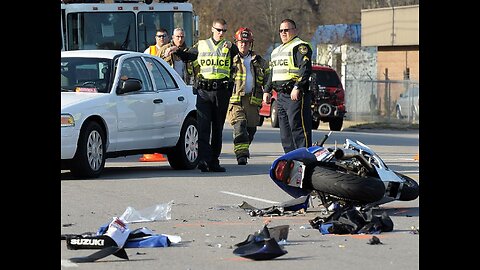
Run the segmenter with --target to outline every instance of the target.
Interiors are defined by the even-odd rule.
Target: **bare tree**
[[[275,43],[277,36],[276,32],[274,30],[277,25],[277,21],[279,20],[277,17],[278,10],[276,6],[273,4],[273,0],[266,0],[259,5],[259,9],[261,9],[263,15],[261,19],[265,21],[266,30],[269,31],[264,35],[268,37],[267,40],[270,43]]]
[[[347,24],[356,23],[360,23],[361,1],[355,0],[247,0],[240,1],[224,0],[209,0],[208,3],[204,0],[188,0],[192,4],[199,18],[200,23],[199,27],[201,39],[208,38],[211,34],[211,23],[214,18],[223,18],[227,21],[228,27],[228,39],[232,41],[235,29],[242,26],[251,28],[254,33],[255,42],[254,43],[255,49],[259,54],[264,55],[269,47],[279,42],[278,28],[282,19],[289,18],[295,21],[299,29],[299,36],[306,41],[310,41],[318,26],[326,24],[336,24],[343,23]]]

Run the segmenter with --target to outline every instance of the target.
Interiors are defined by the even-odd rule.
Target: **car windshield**
[[[70,58],[61,58],[61,92],[78,92],[101,93],[108,93],[110,88],[110,80],[112,69],[112,59],[92,58],[77,58],[74,57]]]
[[[313,70],[312,73],[312,79],[315,79],[317,85],[324,87],[338,87],[341,83],[335,71],[321,70]]]

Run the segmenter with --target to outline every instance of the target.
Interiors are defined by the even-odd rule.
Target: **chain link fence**
[[[419,82],[408,80],[345,80],[345,101],[347,113],[346,120],[357,122],[400,122],[414,124],[419,124]]]

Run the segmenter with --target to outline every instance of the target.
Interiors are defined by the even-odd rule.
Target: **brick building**
[[[375,46],[378,48],[377,61],[377,78],[381,79],[385,79],[386,70],[388,69],[388,78],[394,80],[410,79],[419,82],[419,5],[399,6],[394,6],[366,9],[362,9],[361,14],[362,25],[361,38],[361,46]]]

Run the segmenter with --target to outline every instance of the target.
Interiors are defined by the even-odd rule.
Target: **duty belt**
[[[216,80],[212,79],[213,80],[204,79],[202,79],[198,81],[198,88],[207,91],[216,91],[222,89],[227,89],[229,81],[224,79],[220,79]]]
[[[274,88],[277,92],[282,93],[290,94],[292,90],[295,83],[296,82],[290,81],[276,86]]]

